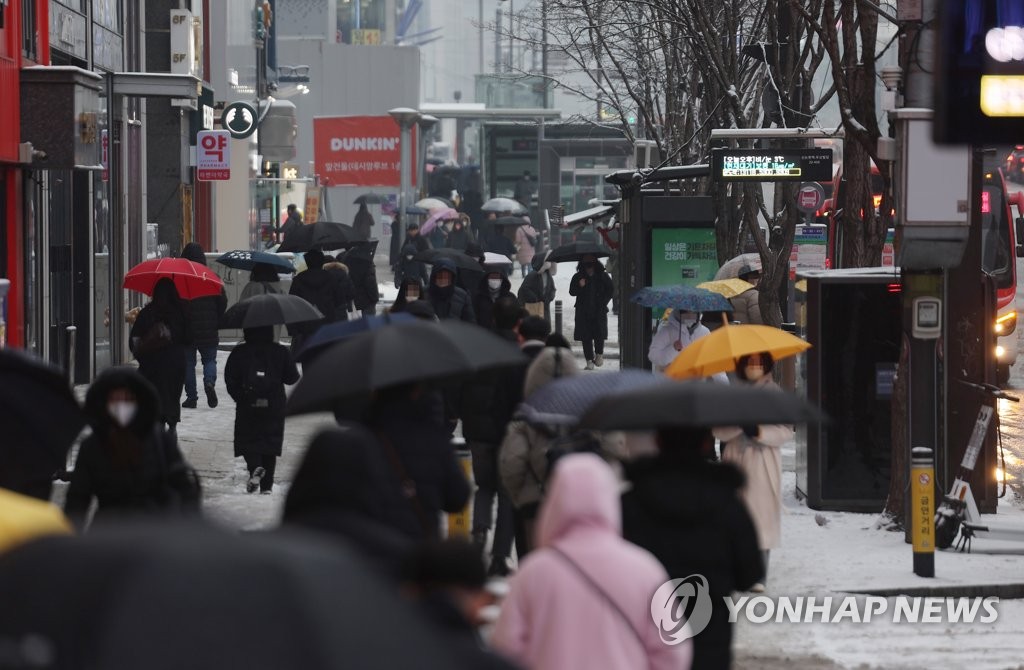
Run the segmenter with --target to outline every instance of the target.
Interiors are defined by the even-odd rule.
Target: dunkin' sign
[[[320,117],[314,119],[314,157],[316,169],[323,186],[399,187],[401,151],[400,130],[397,122],[389,116],[347,116],[343,117]],[[412,165],[416,166],[416,127],[412,132]],[[412,184],[415,185],[417,171],[412,169]]]

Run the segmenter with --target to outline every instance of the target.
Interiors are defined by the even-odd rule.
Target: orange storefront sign
[[[316,171],[323,186],[400,187],[401,150],[399,125],[389,116],[347,116],[343,117],[320,117],[314,119],[314,155]],[[412,165],[416,166],[416,127],[412,132]],[[412,184],[415,185],[416,170],[412,169]]]

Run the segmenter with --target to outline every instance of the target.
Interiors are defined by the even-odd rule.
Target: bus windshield
[[[982,212],[982,269],[994,278],[997,288],[1004,289],[1013,287],[1014,276],[1012,264],[1015,260],[1010,238],[1010,224],[1008,219],[1006,202],[1001,188],[994,184],[986,184],[983,189],[981,206]]]

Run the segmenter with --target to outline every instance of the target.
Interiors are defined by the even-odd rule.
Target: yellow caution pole
[[[470,536],[471,524],[471,509],[473,497],[472,495],[464,508],[458,512],[450,513],[447,516],[447,538],[467,538]],[[472,481],[472,460],[470,450],[456,450],[456,457],[468,481]]]
[[[932,449],[925,447],[914,447],[911,451],[911,497],[910,501],[912,525],[913,571],[916,575],[924,577],[934,577],[935,526],[934,522],[935,510],[934,497],[935,487],[934,483],[935,469]]]

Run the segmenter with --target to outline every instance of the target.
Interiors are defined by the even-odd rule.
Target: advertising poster
[[[795,279],[797,273],[804,270],[826,270],[827,248],[827,226],[820,224],[811,224],[796,227],[790,259],[790,280]]]
[[[396,121],[389,116],[347,116],[343,117],[318,117],[313,119],[315,168],[323,186],[333,186],[400,187],[401,151],[400,130]],[[416,165],[416,128],[411,132],[411,165]],[[412,171],[412,185],[415,186],[415,170]]]
[[[651,230],[651,268],[652,286],[681,284],[691,286],[713,279],[719,266],[717,258],[715,232],[713,228],[656,228]]]

